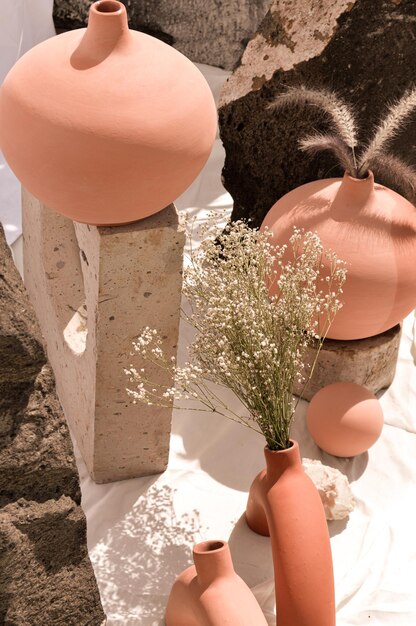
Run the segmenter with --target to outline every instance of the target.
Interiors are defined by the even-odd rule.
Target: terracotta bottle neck
[[[122,3],[115,0],[100,0],[91,5],[89,13],[88,25],[84,35],[80,43],[71,58],[71,62],[76,69],[87,69],[102,62],[114,49],[127,41],[130,36],[126,8]]]
[[[369,171],[368,176],[363,179],[354,178],[345,171],[341,184],[335,197],[332,203],[330,211],[331,217],[337,221],[351,220],[351,216],[364,210],[368,203],[371,196],[374,192],[374,178],[373,173]]]
[[[232,575],[234,570],[228,544],[223,541],[206,541],[195,546],[193,552],[193,557],[199,583],[202,587],[207,588],[216,578]]]
[[[275,482],[281,477],[286,470],[293,468],[297,468],[301,467],[301,460],[298,442],[291,440],[292,445],[289,449],[275,451],[270,449],[266,446],[264,450],[267,472],[266,472],[268,481]]]

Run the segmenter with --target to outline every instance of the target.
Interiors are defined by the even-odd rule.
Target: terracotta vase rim
[[[350,182],[357,184],[361,183],[361,184],[365,183],[374,182],[374,175],[372,171],[373,170],[368,170],[367,175],[366,177],[362,178],[358,178],[353,176],[347,171],[344,172],[344,174],[343,178],[349,181]]]
[[[299,445],[297,441],[295,440],[289,439],[290,446],[287,448],[279,450],[273,450],[268,447],[267,443],[264,449],[265,454],[274,456],[275,455],[288,453],[290,451],[297,450],[299,449]]]
[[[111,16],[117,15],[121,14],[126,11],[125,5],[117,0],[98,0],[92,4],[90,8],[90,12],[95,14]],[[107,7],[111,10],[103,10],[99,8],[101,7],[105,8]]]
[[[228,543],[223,540],[208,540],[199,543],[195,545],[193,549],[193,553],[200,555],[218,553],[223,551],[228,550]]]

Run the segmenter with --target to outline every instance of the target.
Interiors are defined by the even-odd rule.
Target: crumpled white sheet
[[[175,411],[172,426],[171,449],[168,470],[162,475],[97,486],[88,477],[82,460],[77,455],[83,498],[82,504],[88,520],[88,545],[109,626],[154,626],[163,624],[164,607],[175,576],[190,563],[193,544],[204,539],[224,539],[229,541],[236,570],[253,590],[270,624],[275,625],[273,569],[269,539],[255,534],[246,526],[243,516],[249,487],[253,478],[263,466],[263,440],[253,432],[216,415]],[[415,535],[416,499],[416,372],[411,353],[413,314],[405,321],[396,378],[390,389],[379,395],[386,421],[382,436],[369,452],[353,459],[338,459],[320,451],[310,438],[305,427],[306,402],[302,402],[298,408],[292,435],[299,441],[302,455],[336,467],[348,475],[357,504],[349,519],[329,523],[334,561],[338,626],[416,626],[416,542]],[[203,222],[208,211],[224,208],[230,211],[232,203],[219,182],[224,155],[221,143],[217,140],[209,162],[201,175],[177,203],[179,210],[187,210]],[[190,329],[181,325],[179,346],[181,358],[192,336]],[[226,74],[209,67],[210,77],[218,85]],[[239,404],[230,394],[229,401],[234,408]]]
[[[1,0],[0,5],[0,83],[1,85],[6,75],[18,58],[36,44],[54,35],[55,31],[52,18],[53,0]],[[10,245],[21,235],[21,213],[20,184],[8,166],[0,150],[0,221],[3,225],[7,241]]]

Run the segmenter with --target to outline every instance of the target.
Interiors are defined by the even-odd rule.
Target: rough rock
[[[222,67],[226,69],[233,69],[238,61],[249,39],[264,16],[270,4],[270,0],[228,0],[221,2],[217,0],[140,0],[125,0],[131,27],[155,36],[173,46],[194,61]],[[57,27],[68,29],[85,25],[91,0],[54,0],[54,16]]]
[[[394,378],[398,358],[401,334],[401,327],[399,324],[379,335],[364,339],[343,341],[339,340],[325,339],[314,368],[312,376],[305,389],[303,383],[295,382],[293,391],[297,395],[301,395],[306,400],[310,400],[321,389],[330,384],[338,382],[352,382],[363,386],[375,394],[391,385]],[[306,373],[310,372],[310,368],[316,357],[316,349],[312,346],[307,349],[304,360],[306,367]]]
[[[320,495],[324,508],[327,520],[341,520],[348,516],[350,512],[354,509],[355,503],[347,477],[337,469],[322,464],[321,461],[303,458],[302,463],[305,471],[314,483]]]
[[[286,86],[303,84],[316,88],[323,86],[334,89],[349,102],[353,103],[361,123],[361,140],[365,139],[384,112],[386,104],[403,93],[408,86],[414,83],[414,60],[416,52],[416,3],[412,0],[379,0],[376,11],[373,0],[315,0],[310,3],[299,0],[274,0],[258,31],[247,46],[240,63],[224,87],[220,102],[220,130],[226,153],[223,177],[225,186],[234,198],[233,218],[252,218],[254,225],[259,225],[270,207],[283,195],[295,187],[318,178],[341,176],[342,172],[332,156],[326,153],[311,158],[298,150],[297,139],[314,130],[326,130],[326,123],[313,107],[282,109],[277,115],[266,108]],[[396,153],[415,163],[416,119],[397,138],[392,146]]]
[[[39,329],[24,287],[0,228],[0,623],[12,626],[34,626],[40,622],[45,625],[98,625],[103,622],[104,616],[94,575],[86,547],[86,521],[80,506],[80,487],[69,432],[56,394],[53,375],[45,355]]]

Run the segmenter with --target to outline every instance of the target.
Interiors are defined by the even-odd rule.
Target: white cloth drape
[[[0,84],[2,83],[7,73],[14,64],[25,52],[38,43],[54,35],[55,31],[52,18],[53,0],[0,0]],[[0,220],[3,225],[8,243],[12,244],[21,234],[20,185],[5,161],[2,153],[0,151]]]

